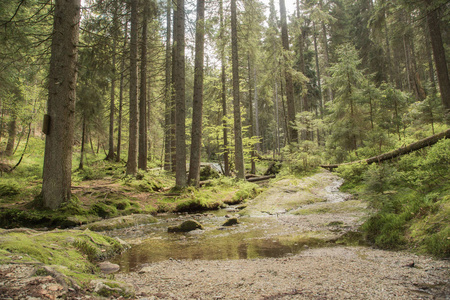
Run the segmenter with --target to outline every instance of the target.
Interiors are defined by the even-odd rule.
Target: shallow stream
[[[121,271],[126,272],[139,270],[143,265],[154,262],[171,259],[176,260],[212,260],[235,259],[250,259],[268,257],[279,257],[296,254],[308,248],[330,246],[340,243],[354,243],[359,237],[344,240],[340,238],[345,234],[354,229],[354,219],[359,219],[340,214],[314,215],[289,214],[302,207],[309,208],[316,204],[325,205],[335,205],[339,202],[343,202],[349,199],[349,195],[339,192],[339,187],[342,183],[341,179],[335,176],[321,187],[314,186],[319,189],[319,193],[313,191],[310,197],[317,198],[317,193],[322,198],[321,202],[283,209],[283,203],[274,203],[274,213],[263,213],[240,216],[238,210],[234,207],[230,207],[217,211],[202,214],[184,215],[160,215],[158,223],[146,225],[140,225],[125,229],[109,232],[110,235],[119,237],[130,243],[132,247],[121,255],[116,257],[112,262],[120,265]],[[186,233],[167,233],[168,226],[177,225],[188,219],[195,219],[203,225],[204,230],[197,230]],[[285,193],[282,198],[290,197],[285,201],[291,203],[297,197],[305,198],[305,187],[303,186],[296,190],[289,189],[278,193]],[[229,227],[221,226],[229,217],[238,217],[240,224]],[[320,182],[322,178],[316,178]]]

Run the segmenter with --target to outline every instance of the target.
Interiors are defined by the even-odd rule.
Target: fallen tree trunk
[[[348,165],[358,163],[365,163],[369,164],[386,161],[418,150],[432,145],[436,143],[440,140],[446,138],[450,138],[450,129],[445,131],[418,141],[401,148],[373,157],[367,159],[350,162],[346,163],[338,164],[325,165],[321,165],[321,167],[327,169],[332,170],[342,165]]]
[[[274,175],[269,175],[267,176],[261,176],[255,177],[251,177],[246,180],[249,182],[255,182],[269,179],[277,177]]]

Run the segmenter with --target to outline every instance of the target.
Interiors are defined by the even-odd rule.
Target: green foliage
[[[74,278],[79,284],[84,285],[88,284],[94,277],[98,270],[94,263],[98,260],[104,259],[112,256],[122,251],[123,249],[119,242],[112,238],[95,233],[88,230],[82,231],[77,230],[63,231],[56,230],[48,232],[39,232],[30,230],[6,231],[0,231],[0,263],[9,261],[11,255],[19,255],[25,258],[21,259],[33,263],[42,263],[47,265],[58,266],[58,270],[65,275]],[[41,270],[39,274],[44,274]]]
[[[220,175],[217,171],[213,169],[208,165],[202,168],[201,167],[200,174],[200,179],[201,181],[216,178],[218,178]]]
[[[345,181],[341,189],[344,190],[350,190],[361,184],[365,173],[369,166],[365,163],[356,163],[354,164],[344,165],[340,165],[336,170],[336,171]]]
[[[394,164],[387,163],[379,165],[374,164],[362,169],[345,166],[338,168],[340,174],[354,186],[363,184],[365,189],[360,191],[360,197],[365,198],[376,211],[363,225],[363,229],[369,242],[381,248],[388,249],[396,249],[405,247],[412,244],[419,250],[441,257],[448,256],[450,249],[448,238],[450,227],[450,171],[448,167],[450,163],[450,140],[442,140],[432,147],[421,151],[402,156],[398,162]]]
[[[20,193],[20,189],[17,183],[15,182],[6,182],[4,183],[0,183],[0,197],[5,197],[18,195]]]

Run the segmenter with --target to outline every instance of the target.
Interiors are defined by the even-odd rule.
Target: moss
[[[88,228],[94,231],[101,231],[117,229],[123,228],[130,227],[141,224],[148,224],[157,222],[157,219],[152,216],[148,215],[130,215],[128,216],[124,216],[111,219],[104,220],[92,223],[84,226],[83,228]]]
[[[117,216],[118,212],[116,207],[111,205],[109,205],[103,202],[98,202],[93,205],[90,210],[90,213],[98,215],[99,217],[106,218]]]
[[[239,222],[237,218],[229,218],[231,219],[227,219],[225,223],[221,225],[224,226],[231,226],[239,224]]]
[[[188,220],[177,226],[172,226],[168,228],[168,232],[173,232],[171,233],[180,232],[187,232],[199,229],[203,230],[203,226],[198,222],[194,220]]]

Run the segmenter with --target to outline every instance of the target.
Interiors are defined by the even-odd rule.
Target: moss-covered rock
[[[34,264],[41,267],[50,265],[52,269],[82,286],[88,284],[95,276],[98,272],[98,268],[95,264],[96,261],[105,259],[121,252],[124,248],[119,242],[112,238],[98,234],[89,230],[56,230],[44,232],[18,228],[20,229],[0,230],[0,264],[10,262]]]
[[[117,218],[107,219],[103,220],[82,226],[83,229],[89,228],[90,230],[97,231],[103,231],[124,228],[129,227],[137,225],[144,224],[156,223],[157,219],[150,215],[127,215],[129,216],[115,217]]]
[[[168,228],[168,232],[187,232],[199,229],[203,230],[204,229],[202,225],[198,222],[194,220],[188,220],[177,226],[172,226]]]
[[[224,224],[221,225],[224,226],[231,226],[239,224],[239,222],[237,218],[229,218],[229,220],[228,218]]]
[[[103,297],[111,298],[112,297],[120,297],[120,296],[128,298],[134,297],[134,289],[131,285],[111,280],[98,279],[90,281],[90,285],[94,292],[95,293]]]

